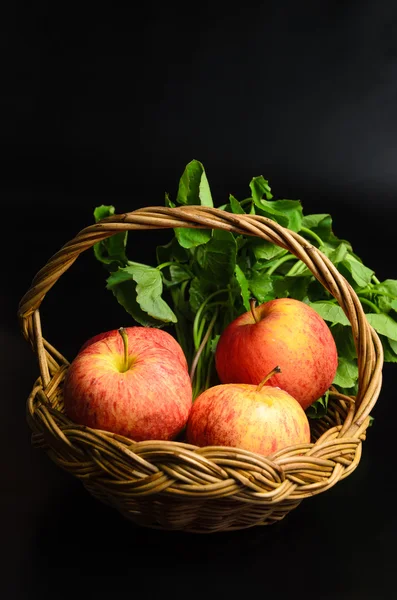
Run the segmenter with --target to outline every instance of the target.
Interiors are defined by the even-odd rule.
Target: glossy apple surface
[[[276,387],[264,386],[258,391],[257,386],[246,384],[222,384],[208,389],[195,400],[189,417],[186,434],[189,443],[199,446],[227,446],[239,448],[267,456],[279,450],[292,445],[310,443],[310,431],[308,419],[301,405],[286,392]]]
[[[332,335],[327,325],[314,309],[302,302],[289,298],[280,298],[263,304],[254,308],[255,320],[251,311],[245,313],[229,324],[220,337],[217,347],[215,358],[217,372],[221,383],[240,383],[259,384],[276,363],[281,367],[281,372],[270,379],[267,385],[277,386],[286,391],[298,401],[304,409],[321,397],[330,386],[335,376],[338,364],[337,349]]]
[[[64,400],[66,413],[74,422],[126,436],[136,441],[153,439],[166,440],[174,438],[186,424],[192,404],[192,388],[183,351],[172,336],[158,329],[139,327],[132,327],[124,329],[128,339],[128,357],[126,361],[123,338],[117,329],[88,340],[69,367],[64,386]]]

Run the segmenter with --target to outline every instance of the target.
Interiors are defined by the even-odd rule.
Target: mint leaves
[[[143,312],[153,319],[166,323],[173,323],[177,322],[177,318],[169,306],[162,298],[163,288],[163,280],[159,269],[133,262],[128,262],[128,267],[121,267],[108,278],[107,283],[107,288],[111,290],[116,289],[122,284],[126,282],[132,281],[136,283],[135,289],[136,301]],[[127,304],[123,307],[137,320],[135,313],[135,308]],[[183,280],[179,277],[179,282]]]
[[[127,262],[125,251],[127,240],[128,232],[122,232],[94,245],[94,253],[97,259],[98,260],[108,266],[110,270],[123,265]],[[96,222],[112,215],[116,212],[114,206],[109,206],[101,205],[94,210],[95,223]]]
[[[326,321],[330,322],[334,324],[349,325],[350,323],[343,310],[338,304],[335,304],[330,301],[320,301],[316,302],[310,302],[309,305]]]
[[[194,160],[187,165],[183,174],[180,180],[179,185],[176,203],[182,205],[200,205],[212,207],[213,203],[209,185],[204,168],[201,162]]]
[[[176,228],[168,244],[157,247],[157,267],[132,262],[127,256],[127,233],[117,234],[95,245],[94,254],[108,272],[107,287],[136,323],[146,326],[172,327],[190,366],[197,355],[193,385],[195,397],[208,386],[217,382],[214,360],[216,344],[224,328],[236,317],[249,309],[250,298],[255,298],[259,304],[278,297],[291,297],[305,302],[314,308],[328,324],[338,349],[338,369],[333,384],[341,391],[349,395],[356,394],[358,377],[357,356],[349,322],[343,310],[300,260],[287,251],[257,237],[236,235],[226,231],[190,228]],[[379,334],[384,348],[385,362],[397,362],[397,280],[387,279],[381,283],[376,277],[373,269],[363,264],[348,241],[339,238],[334,234],[332,216],[324,213],[304,215],[300,200],[275,199],[268,181],[261,176],[256,176],[249,183],[250,196],[240,201],[232,195],[218,208],[236,214],[256,214],[264,216],[302,235],[328,257],[354,288],[370,323]],[[168,193],[164,198],[167,206],[199,205],[213,207],[213,201],[205,169],[201,162],[193,160],[184,169],[174,201]],[[329,400],[327,394],[308,409],[307,413],[312,419],[324,416]],[[101,205],[94,210],[95,221],[114,214],[115,207]]]

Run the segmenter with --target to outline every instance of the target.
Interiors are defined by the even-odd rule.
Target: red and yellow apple
[[[289,446],[310,443],[310,431],[308,419],[301,405],[285,391],[277,387],[268,386],[266,379],[258,385],[238,383],[217,385],[204,391],[194,402],[188,421],[186,433],[188,443],[198,446],[226,446],[239,448],[267,456]]]
[[[181,347],[171,335],[161,330],[143,327],[130,327],[99,334],[85,343],[68,369],[64,384],[64,401],[66,414],[76,423],[126,436],[136,441],[155,439],[160,440],[171,440],[185,427],[192,405],[192,389],[185,357]]]
[[[259,384],[275,363],[281,366],[281,372],[270,379],[266,385],[279,387],[289,393],[305,409],[324,394],[331,384],[335,376],[338,363],[337,350],[334,339],[327,324],[315,310],[303,302],[289,298],[281,298],[267,302],[241,315],[226,327],[219,339],[215,356],[216,369],[221,383],[236,383]]]
[[[146,347],[157,348],[167,350],[175,355],[185,369],[188,369],[188,367],[185,355],[180,345],[172,335],[161,329],[144,327],[131,327],[126,329],[130,336],[133,334],[134,344],[140,344],[140,347]],[[113,330],[98,334],[92,337],[85,342],[80,349],[80,352],[90,345],[99,341],[109,338],[109,336],[120,338],[117,334],[118,330]]]

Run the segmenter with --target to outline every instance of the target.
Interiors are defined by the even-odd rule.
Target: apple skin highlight
[[[310,443],[310,429],[308,419],[301,405],[286,392],[276,387],[263,386],[258,392],[257,386],[248,384],[222,384],[206,390],[195,400],[189,417],[186,434],[189,443],[198,446],[226,446],[240,448],[267,456],[279,450],[292,445]]]
[[[289,298],[279,298],[265,303],[255,308],[256,322],[251,312],[246,312],[229,324],[220,337],[216,350],[215,361],[218,375],[221,383],[236,383],[259,384],[276,363],[281,366],[281,373],[273,376],[266,385],[279,387],[286,391],[306,409],[315,401],[323,395],[330,386],[335,376],[338,364],[337,349],[332,335],[325,321],[308,304]]]
[[[69,367],[64,384],[64,401],[66,414],[76,423],[119,434],[137,441],[148,440],[171,440],[185,427],[192,405],[192,389],[185,357],[182,350],[172,336],[160,330],[140,327],[125,328],[128,338],[128,367],[125,371],[124,358],[124,342],[118,330],[111,331],[94,337],[85,344]]]

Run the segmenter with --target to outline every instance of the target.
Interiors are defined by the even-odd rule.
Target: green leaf
[[[391,340],[384,336],[378,335],[382,343],[384,355],[384,361],[388,362],[397,363],[397,343],[393,340]]]
[[[351,325],[347,317],[340,306],[329,301],[317,301],[308,303],[325,321],[329,321],[333,323],[339,323],[343,325]]]
[[[252,197],[255,203],[259,202],[265,194],[267,200],[270,200],[274,197],[271,193],[271,189],[268,181],[261,176],[257,176],[252,179],[249,185],[252,193]]]
[[[277,222],[281,225],[294,231],[299,231],[302,223],[302,207],[300,201],[296,200],[280,200],[270,201],[262,199],[257,200],[253,199],[258,210],[257,211],[260,215],[265,216]]]
[[[121,283],[130,280],[136,281],[136,300],[143,312],[153,318],[166,323],[170,322],[176,323],[177,319],[174,313],[168,305],[162,298],[163,286],[161,272],[157,269],[146,265],[130,262],[126,268],[120,268],[107,279],[107,288],[111,290]]]
[[[321,238],[324,244],[326,243],[332,248],[337,248],[341,243],[345,244],[350,252],[352,251],[352,245],[346,240],[342,240],[335,236],[332,228],[333,224],[331,215],[322,213],[320,214],[305,215],[302,220],[302,226],[311,230]]]
[[[324,234],[325,232],[324,240],[331,230],[332,224],[332,219],[330,215],[321,213],[322,214],[313,214],[304,216],[302,222],[302,226],[312,230],[317,229],[317,230],[321,229]]]
[[[185,266],[176,263],[169,266],[170,275],[173,282],[178,283],[191,279],[193,276],[192,272]]]
[[[213,207],[213,203],[209,185],[203,165],[200,161],[192,160],[186,167],[179,183],[177,198],[177,203],[185,205],[199,205]]]
[[[367,313],[366,317],[371,326],[380,334],[384,335],[391,340],[397,341],[397,322],[393,319],[389,315],[380,313]]]
[[[168,267],[169,273],[169,279],[166,279],[163,274],[163,282],[167,288],[170,288],[180,284],[193,278],[193,274],[189,268],[186,265],[175,262]]]
[[[377,284],[373,286],[372,291],[379,292],[383,294],[387,294],[394,297],[396,300],[397,298],[397,280],[388,279],[384,281]]]
[[[198,310],[206,298],[209,293],[215,289],[212,283],[196,277],[191,281],[189,288],[189,303],[193,314],[196,314]]]
[[[168,193],[165,193],[165,205],[166,207],[175,208],[176,206],[176,204],[175,203],[171,201],[170,196]]]
[[[245,214],[245,212],[242,207],[241,207],[239,202],[233,195],[229,195],[229,200],[232,213],[237,214]]]
[[[394,353],[395,352],[397,355],[397,341],[391,338],[389,338],[388,341],[390,346]]]
[[[268,242],[259,238],[254,238],[249,239],[249,246],[251,247],[255,257],[258,260],[264,261],[265,260],[270,260],[276,257],[280,257],[288,252],[288,251],[270,242]]]
[[[373,295],[373,300],[378,306],[380,310],[384,313],[388,313],[392,310],[397,312],[397,280],[388,279],[384,281],[370,287],[369,293]]]
[[[327,391],[324,395],[316,401],[306,410],[306,414],[309,418],[314,419],[319,419],[325,416],[327,412],[328,407],[329,391]]]
[[[333,298],[331,294],[326,290],[318,280],[313,277],[311,282],[308,288],[308,297],[310,302],[321,301],[329,301]]]
[[[156,255],[158,264],[160,264],[174,260],[181,263],[187,262],[189,259],[188,253],[185,248],[181,247],[177,240],[174,236],[168,244],[164,245],[157,246],[156,251]]]
[[[301,276],[287,276],[279,279],[274,282],[274,289],[277,297],[290,297],[301,301],[308,300],[308,287],[312,280],[312,276]]]
[[[334,324],[330,329],[335,341],[336,347],[337,345],[338,356],[342,356],[348,360],[353,360],[357,358],[357,352],[355,346],[351,327],[344,325],[338,324]]]
[[[221,230],[214,230],[212,238],[208,243],[197,248],[196,259],[200,269],[199,273],[200,277],[215,283],[219,286],[223,286],[228,283],[234,273],[236,262],[237,248],[234,236],[229,232]]]
[[[175,234],[179,243],[182,247],[187,249],[199,246],[208,242],[211,238],[211,230],[200,229],[186,228],[175,228]]]
[[[296,232],[300,231],[302,224],[303,215],[301,202],[299,200],[279,199],[274,203],[278,211],[279,211],[287,215],[288,219],[288,228]]]
[[[218,334],[212,339],[210,345],[211,351],[214,355],[216,351],[216,350],[220,337],[220,335]]]
[[[343,357],[338,357],[338,366],[336,374],[334,379],[333,384],[339,386],[343,388],[351,388],[355,385],[358,378],[358,367],[356,361],[350,360]]]
[[[105,218],[111,216],[115,214],[115,207],[112,205],[100,205],[94,209],[94,218],[96,223]]]
[[[166,325],[165,323],[149,316],[146,312],[143,311],[137,301],[137,293],[136,289],[137,285],[135,281],[131,280],[126,280],[112,287],[111,290],[119,303],[136,322],[145,327],[155,327],[160,328]]]
[[[177,198],[177,203],[184,205],[200,205],[213,207],[211,194],[207,178],[202,163],[196,160],[192,160],[186,167],[179,183]],[[187,249],[195,247],[208,242],[211,238],[211,229],[198,228],[175,228],[174,231],[180,246]],[[165,197],[167,206],[175,207],[175,204],[171,202],[168,193]]]
[[[237,235],[235,238],[237,246],[237,250],[238,252],[245,246],[246,246],[248,239],[243,235]]]
[[[109,270],[116,270],[118,266],[125,266],[128,261],[126,254],[126,248],[128,233],[127,231],[115,234],[110,237],[95,244],[93,247],[94,254],[98,261],[109,266]],[[106,217],[111,216],[115,213],[115,207],[111,205],[102,205],[95,208],[94,213],[95,222],[98,222]]]
[[[364,265],[356,259],[350,254],[344,258],[341,264],[349,271],[354,281],[359,288],[363,288],[367,286],[371,281],[374,271],[370,269]]]
[[[332,261],[334,265],[337,265],[343,261],[346,257],[349,251],[349,249],[345,242],[342,243],[335,247],[327,243],[323,246],[320,246],[319,250],[323,252]]]
[[[378,295],[380,296],[375,296],[375,300],[380,310],[384,313],[388,313],[392,310],[393,310],[397,312],[397,299],[392,299],[388,297]]]
[[[250,306],[249,299],[250,301],[250,296],[247,278],[237,263],[235,266],[235,276],[239,285],[244,307],[247,311],[250,310]]]
[[[276,297],[274,286],[275,278],[270,275],[253,272],[252,277],[248,281],[248,286],[252,296],[256,298],[259,303],[263,303]]]

